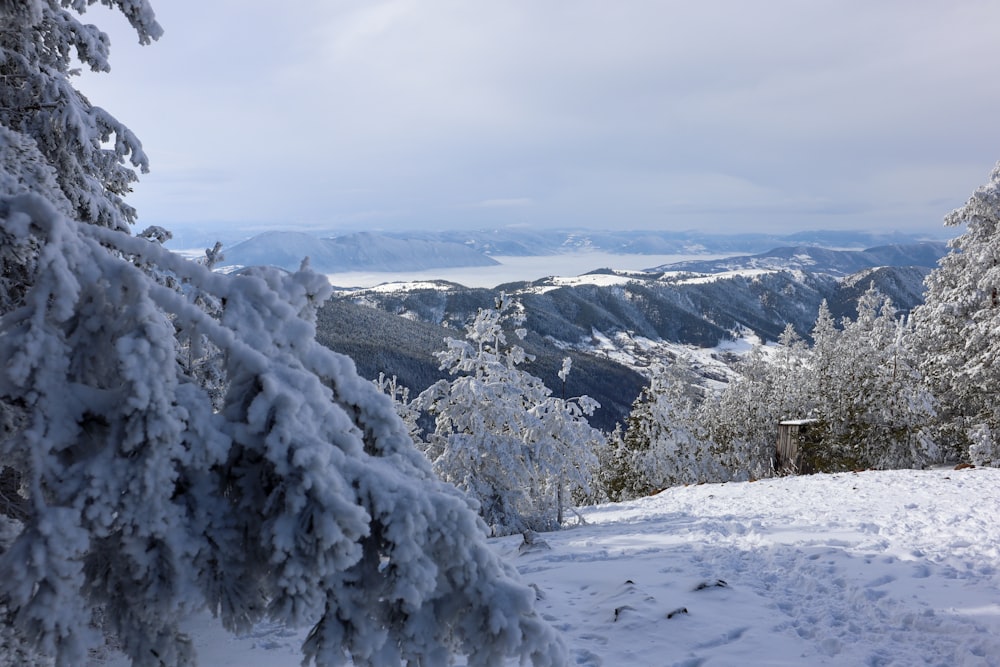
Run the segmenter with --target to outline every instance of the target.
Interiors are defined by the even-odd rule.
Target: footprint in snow
[[[573,664],[585,667],[599,667],[604,664],[600,657],[590,651],[583,649],[578,649],[574,651],[574,655]]]
[[[886,574],[875,579],[867,583],[866,587],[872,588],[882,586],[890,583],[896,580],[896,577]]]

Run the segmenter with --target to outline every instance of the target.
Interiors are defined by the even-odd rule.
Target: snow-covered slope
[[[1000,469],[868,472],[783,478],[744,483],[673,488],[645,500],[580,509],[578,525],[541,536],[546,545],[522,552],[519,536],[491,542],[537,588],[541,612],[563,635],[576,665],[615,667],[638,665],[695,666],[849,665],[974,667],[1000,665],[1000,498]],[[203,665],[222,667],[297,667],[303,632],[263,624],[243,637],[229,637],[205,615],[188,624]],[[111,656],[96,664],[122,667],[127,663]]]
[[[867,272],[864,282],[846,283],[827,273],[784,270],[747,269],[717,274],[663,274],[605,269],[573,278],[551,277],[535,281],[502,285],[494,290],[456,288],[452,283],[445,292],[420,286],[411,290],[396,283],[391,289],[342,291],[335,299],[348,300],[430,323],[445,324],[459,330],[480,308],[492,305],[499,290],[516,296],[525,308],[527,330],[570,345],[587,345],[595,332],[611,338],[620,331],[644,338],[711,347],[743,330],[751,331],[764,340],[775,341],[790,322],[801,335],[807,335],[815,321],[820,302],[845,303],[844,315],[851,315],[857,293],[852,287],[859,284],[866,288],[871,281],[891,295],[900,310],[907,310],[919,302],[924,272],[891,267],[879,273]],[[852,295],[851,303],[837,297],[846,284]]]

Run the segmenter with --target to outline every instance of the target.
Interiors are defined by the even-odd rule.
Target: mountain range
[[[366,232],[362,232],[330,238],[320,238],[303,232],[271,231],[253,237],[224,250],[223,266],[233,267],[263,265],[274,266],[292,271],[298,269],[304,258],[308,258],[313,270],[323,273],[350,271],[416,271],[428,269],[495,265],[497,262],[476,249],[454,242],[414,238],[404,239]]]
[[[583,275],[504,284],[493,289],[469,288],[449,282],[410,283],[340,291],[320,312],[320,341],[353,357],[362,376],[395,375],[416,393],[443,376],[432,353],[444,348],[443,337],[463,338],[465,325],[479,309],[492,307],[501,292],[519,300],[528,334],[524,347],[537,358],[527,369],[553,388],[561,386],[556,376],[562,356],[569,354],[574,361],[569,395],[588,394],[603,404],[592,424],[606,429],[623,420],[645,381],[642,370],[662,357],[715,349],[722,343],[745,337],[774,342],[789,323],[807,339],[823,299],[836,317],[854,317],[857,297],[872,284],[889,297],[902,313],[923,302],[923,280],[947,249],[943,242],[877,247],[861,252],[797,246],[711,263],[682,263],[659,267],[654,271],[621,271],[602,269]],[[721,350],[698,355],[697,366],[707,380],[726,381],[729,360]]]
[[[838,276],[843,276],[874,267],[883,266],[916,266],[933,267],[948,250],[945,242],[926,241],[917,243],[884,245],[861,250],[833,250],[821,247],[802,245],[778,247],[759,254],[734,256],[720,259],[682,261],[649,269],[649,271],[688,271],[713,274],[728,271],[760,269],[803,270]]]
[[[537,230],[517,228],[431,232],[359,232],[336,235],[299,231],[268,231],[223,247],[223,266],[271,265],[291,270],[297,269],[306,256],[313,269],[323,273],[339,273],[353,271],[415,271],[429,269],[495,265],[494,256],[543,256],[588,250],[619,254],[662,255],[712,255],[742,253],[760,253],[778,247],[819,249],[834,248],[860,251],[877,246],[894,247],[934,240],[900,233],[850,232],[803,232],[786,235],[756,234],[708,234],[692,231],[647,231]],[[183,236],[188,244],[194,243],[195,237],[190,233]],[[206,237],[204,247],[215,245]]]

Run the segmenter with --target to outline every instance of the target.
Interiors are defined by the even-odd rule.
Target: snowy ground
[[[540,611],[563,633],[574,665],[636,666],[785,665],[949,666],[1000,665],[1000,469],[869,472],[774,479],[759,482],[674,488],[640,501],[581,509],[582,524],[542,536],[550,548],[520,553],[520,537],[494,540],[494,547],[515,562],[526,581],[538,587]],[[303,634],[264,624],[249,636],[234,638],[214,629],[209,619],[198,618],[190,626],[203,666],[290,667],[299,665],[297,648]],[[126,665],[113,659],[101,664]]]

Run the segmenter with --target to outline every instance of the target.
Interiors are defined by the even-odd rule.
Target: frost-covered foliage
[[[965,225],[965,231],[950,243],[950,251],[926,280],[927,293],[924,305],[915,310],[916,340],[921,356],[920,370],[939,403],[941,442],[947,446],[950,457],[965,459],[971,456],[974,447],[976,459],[983,460],[983,451],[1000,451],[1000,403],[996,389],[1000,384],[1000,365],[996,360],[1000,347],[1000,166],[999,162],[992,172],[988,183],[977,189],[965,205],[945,216],[945,224],[951,226]],[[996,465],[997,457],[986,457]]]
[[[457,377],[440,381],[420,394],[413,404],[434,417],[434,430],[426,435],[426,452],[441,478],[455,484],[478,502],[480,513],[495,535],[558,528],[562,507],[574,490],[587,486],[596,448],[603,444],[603,434],[589,426],[586,418],[598,405],[586,396],[572,399],[555,398],[541,380],[517,367],[529,359],[522,347],[508,343],[502,326],[513,303],[508,297],[501,297],[494,309],[482,309],[467,327],[467,340],[446,339],[447,350],[437,354],[442,367]],[[560,376],[564,380],[570,369],[565,363]]]
[[[701,402],[694,373],[686,359],[679,357],[672,364],[659,366],[652,371],[650,383],[635,400],[623,434],[620,430],[612,435],[609,452],[605,456],[608,469],[601,472],[605,496],[612,501],[645,496],[671,486],[716,480],[725,475],[714,459],[699,420],[698,407]]]
[[[700,412],[702,420],[712,442],[712,450],[721,467],[737,480],[756,479],[772,475],[779,422],[800,415],[808,401],[803,383],[805,367],[809,349],[789,324],[771,354],[766,356],[762,347],[755,348],[740,366],[740,377],[721,392],[705,401]]]
[[[392,400],[395,411],[406,424],[408,431],[415,441],[419,439],[420,429],[418,422],[421,414],[410,399],[410,389],[400,384],[396,376],[387,377],[384,373],[380,373],[378,379],[373,382],[379,391],[389,396]]]
[[[355,374],[352,362],[315,344],[309,311],[330,289],[323,278],[312,273],[223,276],[174,256],[153,243],[99,227],[71,222],[38,197],[23,194],[3,201],[5,229],[36,238],[41,250],[24,305],[2,318],[0,353],[8,362],[0,379],[2,400],[23,409],[27,423],[3,441],[0,455],[26,475],[31,510],[20,533],[0,559],[0,597],[13,612],[10,625],[63,665],[77,664],[95,638],[88,628],[94,606],[102,607],[108,628],[138,664],[188,664],[193,657],[176,624],[189,610],[206,604],[234,631],[263,618],[315,626],[304,651],[319,665],[340,664],[346,649],[356,664],[384,664],[391,660],[468,653],[473,663],[491,664],[507,653],[535,654],[543,662],[558,655],[558,643],[532,611],[533,591],[516,583],[483,541],[484,529],[462,496],[436,480],[386,396]],[[181,369],[175,332],[181,328],[195,330],[226,351],[227,392],[221,411],[213,412],[210,393]],[[183,294],[153,281],[137,264],[154,264],[226,302],[217,320]]]
[[[0,477],[17,480],[17,512],[0,505],[0,656],[17,665],[53,659],[60,666],[82,665],[104,630],[137,665],[194,665],[193,649],[178,625],[191,610],[208,607],[231,630],[244,630],[260,619],[312,627],[303,654],[316,665],[446,664],[452,655],[465,654],[470,665],[500,665],[509,654],[540,665],[565,663],[563,644],[533,610],[534,594],[485,543],[485,527],[464,495],[436,478],[385,394],[357,375],[352,361],[315,343],[314,310],[331,289],[324,278],[306,270],[290,274],[268,269],[228,277],[168,252],[157,241],[126,233],[132,212],[121,200],[130,178],[121,158],[139,159],[138,141],[102,111],[92,108],[66,83],[71,48],[90,65],[106,67],[106,38],[74,17],[88,1],[25,0],[0,4],[3,83],[0,135],[0,253],[4,275],[0,327]],[[159,34],[151,10],[143,0],[112,0],[146,40]]]
[[[821,470],[920,467],[940,456],[930,434],[935,415],[932,397],[923,387],[904,321],[898,318],[890,301],[872,287],[859,298],[857,320],[844,319],[838,328],[824,302],[812,331],[813,345],[807,346],[788,328],[769,360],[758,353],[751,356],[745,366],[743,378],[729,386],[703,413],[720,460],[733,474],[754,477],[773,472],[769,465],[777,439],[780,420],[807,418],[818,420],[812,431],[818,443],[810,454],[811,467]]]
[[[122,200],[136,179],[133,167],[145,171],[149,164],[139,141],[130,130],[103,109],[93,106],[71,83],[70,76],[78,62],[94,71],[109,71],[109,38],[96,26],[85,23],[79,15],[98,0],[11,0],[0,5],[0,81],[0,125],[31,140],[44,157],[58,186],[70,209],[62,211],[74,219],[116,229],[124,229],[135,219],[135,211]],[[101,0],[101,4],[122,11],[136,32],[141,43],[147,43],[158,38],[162,31],[147,0]]]
[[[789,324],[776,345],[756,348],[739,367],[740,377],[702,401],[695,390],[698,381],[684,363],[675,363],[654,374],[651,383],[636,400],[625,426],[614,431],[602,456],[595,499],[616,501],[639,497],[679,484],[758,479],[776,474],[774,461],[780,421],[807,418],[815,420],[811,435],[816,441],[808,453],[810,469],[832,471],[865,468],[882,469],[920,467],[942,458],[932,434],[935,417],[934,400],[922,382],[907,322],[897,317],[891,301],[872,287],[859,298],[857,319],[845,318],[838,327],[824,301],[812,333],[812,347],[802,340]],[[998,458],[985,443],[989,431],[978,431],[976,455],[983,461]]]
[[[821,459],[824,468],[863,468],[884,469],[918,467],[938,458],[936,447],[929,433],[935,414],[932,397],[923,387],[916,366],[915,356],[907,344],[905,323],[898,318],[890,300],[871,287],[858,300],[858,317],[854,320],[844,319],[841,330],[833,327],[827,314],[822,313],[813,332],[813,347],[808,371],[812,382],[809,416],[820,420]]]

